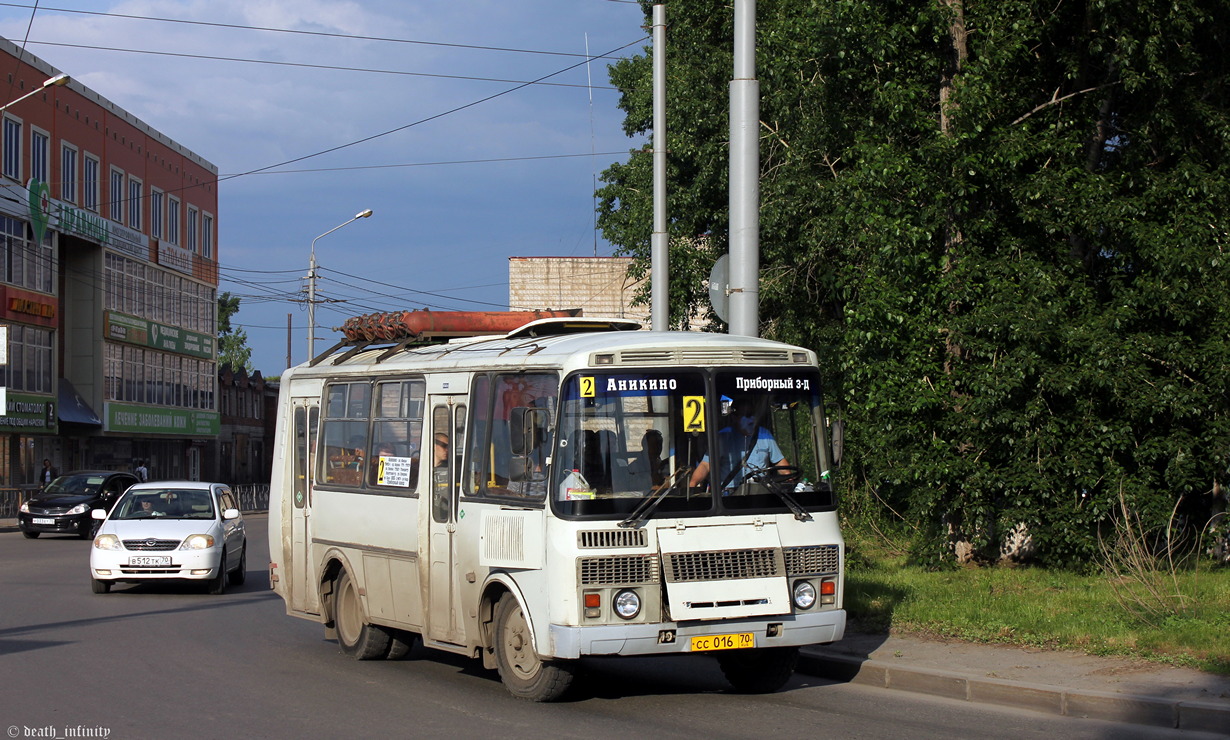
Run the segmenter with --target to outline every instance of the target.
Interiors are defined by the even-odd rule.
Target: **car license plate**
[[[171,556],[130,556],[129,566],[164,566],[171,565]]]
[[[736,633],[720,635],[697,636],[691,637],[690,651],[712,651],[717,650],[751,648],[755,647],[755,633]]]
[[[40,525],[54,525],[56,522],[56,520],[51,518],[36,518],[38,517],[32,519],[33,524]]]

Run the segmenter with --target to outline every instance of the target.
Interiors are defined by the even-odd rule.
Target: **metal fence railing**
[[[241,510],[246,513],[267,512],[270,492],[270,485],[266,484],[248,484],[232,485],[232,491],[238,500]],[[30,498],[40,490],[37,486],[23,488],[0,488],[0,519],[13,519],[17,517],[19,508],[22,502]]]
[[[30,488],[0,488],[0,519],[9,518],[16,518],[18,514],[18,510],[22,502],[29,498],[39,488],[34,487]]]
[[[241,484],[232,486],[232,491],[238,499],[241,510],[246,513],[264,512],[268,510],[270,491],[270,484]]]

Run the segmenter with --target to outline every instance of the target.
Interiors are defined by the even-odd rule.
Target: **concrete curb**
[[[817,648],[803,648],[797,670],[817,677],[875,687],[920,693],[947,698],[1041,712],[1062,716],[1085,718],[1194,731],[1225,733],[1230,725],[1230,706],[1210,702],[1178,701],[1155,697],[1107,692],[1083,691],[1000,679],[982,678],[947,671],[904,667],[875,660],[828,654]]]

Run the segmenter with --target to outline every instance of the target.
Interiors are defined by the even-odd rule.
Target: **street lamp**
[[[366,209],[345,222],[314,238],[311,245],[308,279],[308,316],[307,355],[308,362],[314,359],[315,304],[316,304],[315,294],[316,272],[317,265],[315,255],[315,245],[318,240],[361,218],[366,218],[371,216],[373,212],[371,209]]]
[[[0,107],[0,113],[12,106],[44,90],[49,87],[66,85],[70,80],[69,74],[61,73],[44,81],[41,86],[32,90],[18,98]]]

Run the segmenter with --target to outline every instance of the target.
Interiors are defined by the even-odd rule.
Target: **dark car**
[[[26,538],[37,538],[41,533],[74,534],[82,538],[91,538],[100,522],[92,518],[91,511],[95,509],[110,510],[124,491],[139,480],[131,473],[112,471],[73,471],[57,477],[42,491],[21,505],[18,517],[19,528]]]

